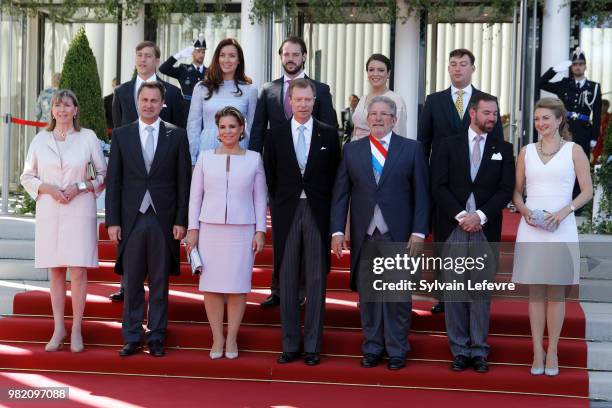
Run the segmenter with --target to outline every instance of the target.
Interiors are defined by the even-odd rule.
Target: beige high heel
[[[84,351],[84,346],[82,338],[82,336],[79,336],[79,338],[76,342],[73,336],[71,336],[70,350],[74,353],[79,353]]]
[[[45,351],[48,352],[55,352],[62,348],[64,344],[66,338],[66,334],[64,334],[58,341],[54,341],[54,337],[52,335],[52,339],[45,345]]]

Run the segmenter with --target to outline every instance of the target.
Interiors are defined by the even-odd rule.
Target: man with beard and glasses
[[[432,195],[438,210],[438,215],[433,224],[439,242],[444,242],[448,248],[457,243],[482,241],[481,248],[490,248],[493,259],[488,259],[488,271],[495,272],[498,258],[498,244],[501,238],[502,211],[512,197],[515,180],[515,169],[512,144],[495,138],[492,133],[498,120],[498,106],[496,98],[483,92],[472,96],[468,109],[470,124],[468,129],[454,136],[445,138],[434,145],[431,177]],[[450,368],[454,371],[462,371],[471,365],[476,372],[484,373],[490,370],[487,361],[489,350],[487,341],[490,311],[490,299],[463,299],[458,301],[445,302],[445,323],[451,350],[454,360]]]
[[[304,73],[304,67],[307,55],[307,48],[305,42],[300,37],[289,37],[284,40],[279,49],[279,54],[283,68],[283,77],[263,85],[257,104],[249,141],[249,149],[261,153],[263,149],[266,130],[283,124],[291,119],[293,114],[288,93],[288,89],[292,80],[300,78],[310,79],[314,83],[316,90],[316,96],[311,116],[320,121],[337,129],[338,125],[337,118],[332,103],[329,85],[311,79]],[[278,272],[275,267],[271,287],[271,295],[262,303],[262,307],[273,307],[280,304],[278,277]],[[303,274],[299,274],[302,276],[300,287],[300,304],[304,304],[304,285]]]

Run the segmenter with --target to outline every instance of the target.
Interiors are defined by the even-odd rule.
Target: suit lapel
[[[489,134],[487,136],[482,154],[480,166],[476,175],[474,182],[475,184],[482,176],[482,175],[486,170],[490,164],[492,155],[496,152],[497,148],[495,141]]]
[[[443,93],[443,98],[445,99],[445,103],[441,104],[446,108],[446,113],[451,125],[457,130],[461,129],[461,118],[460,118],[455,105],[453,101],[452,92],[450,87]]]
[[[277,103],[280,110],[280,116],[285,119],[287,119],[284,110],[284,76],[272,82],[274,86],[271,87],[271,91],[273,96]]]
[[[462,132],[462,136],[460,146],[458,146],[458,154],[459,162],[462,168],[456,169],[462,173],[465,177],[467,185],[471,186],[473,182],[471,178],[471,163],[469,145],[469,136],[467,132]]]
[[[131,153],[127,157],[133,158],[136,162],[142,174],[146,175],[147,174],[144,160],[143,151],[140,139],[139,125],[138,120],[128,125],[132,128],[127,132],[129,137],[126,137],[126,143],[128,147],[128,151]]]
[[[60,155],[57,144],[55,140],[55,136],[54,136],[52,131],[48,131],[48,136],[46,142],[47,146],[52,150],[59,159]]]
[[[166,155],[170,143],[169,136],[173,129],[167,129],[164,121],[160,121],[158,140],[157,145],[154,156],[153,162],[152,162],[149,174],[153,174],[154,171],[158,168],[160,164],[164,159]]]
[[[282,133],[281,143],[282,143],[280,151],[288,155],[289,159],[292,163],[291,165],[295,168],[298,173],[301,173],[297,159],[297,155],[293,141],[293,137],[292,130],[291,121],[286,121],[284,125],[285,129]]]
[[[132,79],[128,84],[128,88],[127,89],[129,97],[130,103],[128,103],[128,107],[130,111],[128,115],[126,116],[131,117],[139,117],[138,112],[136,104],[135,95],[135,87],[136,79]]]
[[[310,147],[309,149],[304,177],[308,175],[316,165],[316,161],[320,150],[322,145],[322,138],[319,127],[316,120],[313,119],[313,127],[312,131]]]
[[[397,138],[400,137],[394,133],[392,133],[387,154],[387,155],[381,176],[379,180],[378,186],[381,186],[384,182],[394,166],[395,166],[401,154],[404,147],[404,144],[398,142]]]
[[[359,160],[358,168],[362,169],[366,172],[365,176],[368,181],[374,186],[376,186],[376,181],[373,169],[372,162],[372,155],[370,142],[369,137],[365,137],[363,142],[359,141],[352,143],[360,143],[359,148],[358,154]]]

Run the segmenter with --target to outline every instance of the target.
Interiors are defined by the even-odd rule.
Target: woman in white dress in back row
[[[554,98],[543,98],[535,105],[534,122],[540,140],[522,148],[519,154],[516,169],[516,183],[513,200],[522,217],[517,234],[512,281],[529,285],[529,314],[533,345],[533,362],[531,370],[532,375],[558,375],[558,365],[557,348],[565,314],[565,292],[568,285],[578,284],[580,259],[577,228],[574,211],[591,201],[593,190],[588,159],[581,146],[572,142],[567,121],[567,113],[561,100]],[[581,193],[572,200],[572,191],[577,177]],[[545,327],[548,334],[548,349],[544,353],[543,340]],[[543,223],[537,217],[539,211],[546,211]],[[526,201],[522,200],[525,189]]]

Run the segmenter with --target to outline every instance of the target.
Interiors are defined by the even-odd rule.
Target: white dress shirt
[[[292,135],[294,150],[297,158],[297,147],[299,132],[298,128],[301,126],[305,127],[304,131],[306,152],[307,158],[309,153],[312,137],[313,126],[314,122],[312,117],[304,124],[299,123],[293,116],[291,122]],[[302,190],[300,197],[302,200],[307,198],[304,190]]]
[[[139,121],[139,132],[142,150],[144,152],[147,140],[149,134],[146,130],[147,126],[152,126],[154,129],[152,133],[154,140],[154,153],[158,143],[159,135],[160,119],[159,117],[154,123],[149,125],[145,123],[139,118],[138,123]]]
[[[148,82],[157,81],[157,78],[155,73],[150,77],[144,80],[139,76],[137,74],[136,78],[134,90],[134,98],[136,105],[137,109],[138,108],[137,99],[138,91],[140,87],[143,83]]]
[[[576,80],[576,85],[578,89],[582,88],[584,86],[586,79],[586,78],[581,79],[583,80]]]
[[[468,137],[469,153],[470,163],[474,147],[476,142],[475,139],[478,134],[470,126],[468,129]],[[487,134],[486,133],[479,135],[482,137],[479,143],[480,147],[481,157],[481,164],[484,157],[484,147],[486,142]],[[484,225],[488,220],[485,214],[481,210],[477,209],[476,211],[481,221],[481,225]],[[466,215],[468,214],[467,210],[463,210],[454,217],[458,221]]]
[[[464,92],[462,97],[463,101],[462,108],[463,106],[462,118],[466,111],[467,110],[470,99],[473,92],[473,88],[472,88],[471,84],[469,85],[463,89]],[[453,100],[453,104],[456,105],[456,103],[458,96],[457,91],[461,90],[451,85],[451,95]]]

